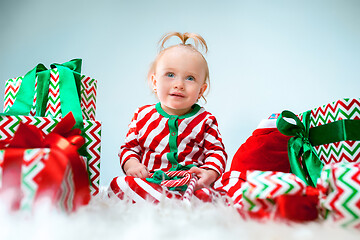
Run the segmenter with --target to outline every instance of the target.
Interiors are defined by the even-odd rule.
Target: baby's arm
[[[220,133],[218,129],[217,121],[212,114],[206,122],[204,139],[205,139],[203,147],[204,147],[203,153],[205,157],[204,162],[199,166],[203,173],[202,181],[198,173],[199,180],[198,183],[205,186],[209,186],[215,182],[218,178],[224,171],[226,165],[227,157]]]
[[[147,167],[141,163],[140,163],[138,159],[134,158],[131,158],[125,162],[123,166],[123,169],[126,175],[140,178],[145,178],[149,177],[149,173]]]
[[[191,173],[195,173],[199,179],[195,187],[195,190],[205,187],[210,187],[216,180],[219,176],[219,173],[214,170],[210,169],[199,168],[197,167],[193,167],[188,171]]]
[[[138,141],[138,132],[137,128],[138,114],[141,109],[137,109],[129,125],[129,130],[126,136],[124,145],[121,146],[119,154],[120,160],[120,164],[124,172],[128,176],[138,177],[141,178],[145,178],[149,176],[148,168],[140,162],[142,149],[140,144]]]

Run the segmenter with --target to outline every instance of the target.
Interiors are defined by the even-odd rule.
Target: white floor
[[[32,214],[16,213],[9,213],[4,210],[0,212],[0,239],[34,239],[89,240],[122,239],[129,240],[144,239],[148,240],[155,239],[159,240],[194,239],[218,240],[233,239],[247,240],[252,239],[281,240],[314,240],[325,239],[344,240],[359,239],[360,231],[346,229],[326,223],[296,224],[288,224],[276,222],[259,222],[243,220],[233,208],[220,204],[207,204],[194,202],[190,207],[175,201],[168,201],[158,205],[142,204],[130,204],[114,199],[109,199],[103,194],[99,194],[89,205],[70,215],[50,211],[45,205]]]

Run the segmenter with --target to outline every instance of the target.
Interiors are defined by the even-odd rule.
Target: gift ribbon
[[[47,95],[49,87],[50,71],[42,64],[38,64],[35,68],[29,71],[24,77],[19,88],[16,98],[13,105],[11,107],[5,114],[12,115],[29,115],[32,108],[35,93],[35,89],[36,77],[38,77],[37,94],[37,99],[35,107],[36,109],[36,113],[40,116],[44,116],[46,108]]]
[[[23,157],[23,151],[19,151],[19,149],[11,148],[4,152],[2,168],[3,170],[2,181],[2,185],[1,192],[6,194],[6,200],[10,201],[10,207],[12,210],[16,210],[20,208],[20,204],[22,196],[21,185],[21,168]]]
[[[289,111],[283,111],[280,115],[277,120],[277,127],[280,132],[285,135],[294,137],[289,139],[288,144],[288,153],[290,164],[291,171],[308,185],[315,188],[317,180],[320,176],[323,165],[312,146],[309,140],[309,129],[310,115],[311,111],[305,112],[303,116],[304,125],[295,114]],[[293,124],[284,119],[286,118],[294,120],[296,124]],[[300,157],[302,160],[300,163]]]
[[[35,106],[36,112],[36,116],[44,116],[45,114],[48,97],[50,76],[50,70],[46,68],[43,64],[38,64],[35,68],[30,71],[24,76],[14,103],[7,112],[2,115],[29,115],[33,105],[35,90],[36,76],[37,78],[37,94]],[[80,76],[82,59],[75,59],[62,64],[56,64],[58,63],[51,64],[51,68],[57,68],[59,73],[59,85],[61,109],[62,116],[64,116],[70,112],[72,112],[76,121],[75,127],[83,130],[83,121],[80,100]]]
[[[318,217],[318,211],[317,207],[319,202],[319,191],[315,188],[308,186],[306,190],[305,194],[286,195],[286,194],[278,196],[276,199],[276,203],[277,207],[276,212],[276,216],[281,218],[290,220],[298,222],[303,222],[316,220]]]
[[[360,141],[360,120],[348,119],[344,119],[318,126],[309,128],[311,111],[308,111],[303,114],[303,124],[295,114],[289,111],[284,111],[277,120],[277,127],[283,135],[295,136],[288,141],[288,153],[292,172],[298,176],[310,186],[315,186],[323,165],[312,146],[316,146],[343,141]],[[296,124],[292,124],[286,121],[284,118],[289,118],[294,120]],[[302,156],[303,161],[301,163],[297,160]]]
[[[85,142],[83,137],[79,135],[80,129],[72,129],[75,124],[75,120],[72,113],[68,113],[57,125],[52,132],[45,136],[42,133],[39,129],[31,125],[20,124],[14,136],[11,140],[6,149],[4,154],[3,173],[3,184],[2,191],[15,190],[16,194],[12,196],[14,208],[16,209],[20,206],[21,186],[21,165],[23,157],[23,149],[36,148],[50,148],[49,157],[44,168],[34,179],[39,184],[36,195],[35,200],[44,195],[51,196],[52,199],[56,199],[59,188],[60,189],[67,166],[70,164],[73,174],[75,189],[73,205],[74,211],[80,206],[88,203],[90,199],[89,185],[87,171],[77,151]],[[21,150],[16,148],[22,148]]]
[[[81,67],[82,59],[75,59],[68,62],[61,64],[56,64],[58,63],[51,64],[51,68],[57,68],[59,73],[59,88],[61,108],[62,116],[66,115],[70,112],[72,112],[76,121],[76,123],[74,127],[83,130],[83,120],[80,99],[81,99],[80,92],[80,81]]]
[[[360,141],[360,120],[355,120],[344,119],[318,126],[316,127],[310,128],[309,132],[309,136],[311,144],[315,146],[326,144],[343,141],[349,141],[351,140],[356,141]]]

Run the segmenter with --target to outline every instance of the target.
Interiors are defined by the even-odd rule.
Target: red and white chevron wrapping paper
[[[86,159],[86,164],[91,184],[90,189],[92,194],[95,195],[99,192],[100,172],[100,163],[101,141],[101,122],[97,121],[89,120],[84,120],[85,143]],[[37,126],[44,134],[48,134],[56,125],[59,121],[61,120],[57,118],[45,117],[21,116],[0,116],[0,140],[11,138],[14,134],[18,126],[21,121],[26,124],[33,125]]]
[[[256,212],[261,210],[270,212],[273,211],[275,204],[274,200],[278,197],[285,194],[294,195],[301,194],[305,194],[306,190],[306,184],[294,174],[272,171],[247,171],[247,181],[243,184],[242,188],[243,196],[243,210],[249,211]]]
[[[338,163],[334,164],[326,165],[318,182],[318,187],[320,190],[320,204],[324,211],[324,216],[325,218],[335,222],[342,226],[360,229],[360,163]]]

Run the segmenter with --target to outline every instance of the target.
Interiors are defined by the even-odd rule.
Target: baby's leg
[[[200,189],[195,191],[194,193],[194,197],[199,199],[200,200],[204,202],[212,202],[214,199],[219,197],[220,196],[214,189],[208,188],[202,188]]]
[[[129,200],[133,202],[133,203],[138,202],[143,202],[147,201],[149,202],[156,203],[160,202],[163,198],[175,198],[179,199],[183,196],[181,194],[175,191],[170,191],[166,188],[161,186],[157,184],[147,182],[145,179],[128,176],[118,177],[114,178],[110,184],[109,191],[114,194],[121,199]]]

